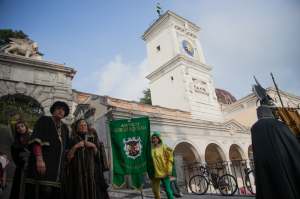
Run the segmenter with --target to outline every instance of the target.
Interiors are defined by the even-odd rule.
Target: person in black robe
[[[103,172],[108,170],[108,167],[105,153],[103,143],[99,141],[94,129],[92,130],[88,128],[88,123],[84,120],[81,119],[74,123],[72,130],[71,137],[69,140],[67,147],[67,153],[66,157],[74,156],[70,163],[69,174],[67,181],[63,180],[67,183],[67,192],[65,198],[72,199],[108,199],[109,197],[107,193],[107,187],[103,186],[103,181],[105,181],[103,177]]]
[[[10,199],[21,199],[26,198],[31,199],[35,197],[35,186],[31,184],[25,183],[25,177],[27,169],[27,160],[30,153],[28,149],[27,150],[27,145],[31,135],[25,122],[19,121],[21,122],[16,123],[15,126],[15,133],[14,140],[11,145],[11,156],[16,166],[10,195]],[[26,191],[25,193],[25,189],[26,187]]]
[[[28,162],[28,168],[26,176],[26,182],[34,184],[39,185],[38,190],[38,199],[47,199],[49,198],[58,199],[60,195],[60,190],[63,178],[65,163],[65,150],[67,142],[69,138],[69,131],[67,125],[61,121],[62,118],[68,116],[69,112],[69,108],[67,104],[63,102],[57,101],[51,106],[50,111],[53,117],[44,116],[40,117],[36,123],[30,140],[28,143],[28,146],[31,151]]]
[[[268,106],[263,105],[257,108],[257,115],[259,119],[251,128],[253,155],[254,160],[256,177],[255,181],[256,187],[256,198],[261,199],[300,199],[300,146],[292,133],[284,123],[272,118],[272,113]]]

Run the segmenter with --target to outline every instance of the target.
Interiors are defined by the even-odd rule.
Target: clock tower
[[[199,27],[176,14],[170,11],[168,11],[163,15],[149,28],[145,32],[141,38],[146,41],[147,50],[149,63],[150,73],[147,77],[150,81],[150,85],[152,104],[154,105],[191,112],[192,118],[206,120],[206,121],[223,122],[224,119],[218,103],[212,78],[210,72],[213,68],[206,64],[201,47],[197,32],[201,29]]]

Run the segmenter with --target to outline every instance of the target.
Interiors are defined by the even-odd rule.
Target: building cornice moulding
[[[189,29],[193,30],[188,32],[193,32],[197,33],[200,29],[199,27],[187,20],[174,13],[171,11],[167,11],[164,15],[159,18],[151,27],[147,29],[143,35],[140,37],[144,40],[148,40],[151,35],[155,34],[157,29],[161,27],[158,26],[164,26],[169,23],[172,23],[172,19],[176,22],[180,25],[184,24],[187,22],[189,25]]]
[[[49,62],[38,60],[31,58],[30,58],[23,56],[6,54],[0,53],[0,61],[23,65],[37,68],[50,69],[48,70],[59,71],[65,73],[67,73],[67,76],[71,76],[73,78],[77,71],[73,68],[65,67],[65,65]]]
[[[145,77],[151,81],[151,82],[175,68],[181,64],[187,65],[186,66],[194,69],[194,70],[203,72],[209,75],[211,74],[209,73],[212,69],[213,68],[209,66],[196,60],[190,58],[186,56],[181,54],[177,54],[176,56],[166,63]]]

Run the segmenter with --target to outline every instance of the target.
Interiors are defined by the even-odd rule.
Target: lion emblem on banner
[[[135,160],[137,157],[141,156],[142,150],[142,145],[141,143],[142,141],[139,136],[137,139],[134,137],[130,138],[129,136],[127,139],[127,142],[125,138],[123,139],[124,147],[125,154],[127,155],[127,158],[131,158]]]

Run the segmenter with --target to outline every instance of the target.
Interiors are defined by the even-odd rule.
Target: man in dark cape
[[[257,109],[257,113],[259,120],[251,127],[253,155],[255,166],[255,171],[256,177],[255,181],[256,187],[256,198],[261,199],[300,199],[300,146],[292,133],[284,123],[272,118],[272,113],[268,106],[262,105]]]
[[[59,197],[61,185],[63,178],[64,169],[65,163],[65,154],[66,144],[69,138],[69,132],[68,128],[66,124],[62,123],[61,119],[69,115],[69,108],[66,103],[57,101],[51,106],[50,111],[53,117],[43,116],[37,120],[31,137],[28,143],[28,147],[33,151],[30,154],[28,162],[28,169],[26,177],[26,182],[34,184],[39,185],[39,193],[38,198],[44,199],[53,198],[58,199]]]

